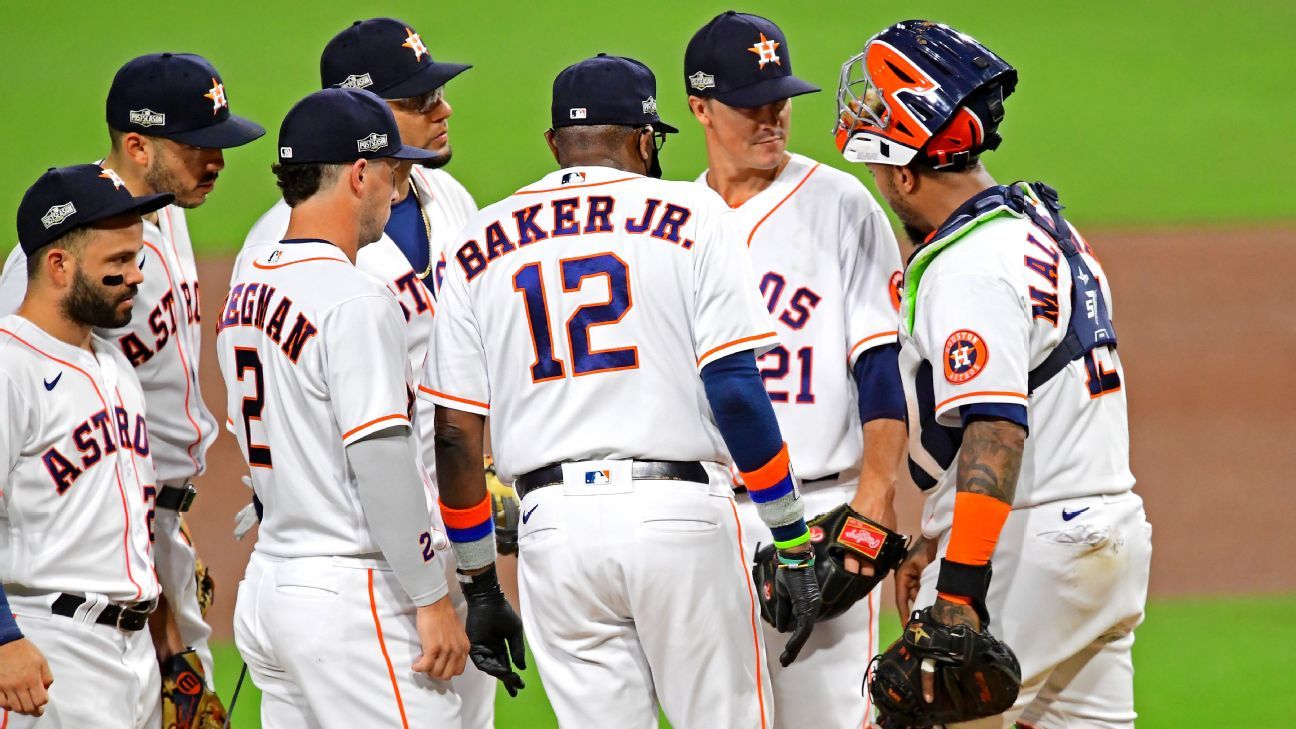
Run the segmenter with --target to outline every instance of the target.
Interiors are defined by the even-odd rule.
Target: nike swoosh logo
[[[525,524],[527,523],[532,513],[538,508],[538,504],[532,507],[523,514],[522,519],[522,523]]]
[[[1090,506],[1073,512],[1069,512],[1063,507],[1062,517],[1064,521],[1069,521],[1075,518],[1081,514],[1089,510]]]
[[[63,373],[61,371],[53,380],[52,382],[48,380],[43,380],[44,387],[48,391],[52,391],[57,385],[60,380]]]

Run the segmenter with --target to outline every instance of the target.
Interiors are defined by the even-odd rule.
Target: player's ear
[[[555,160],[561,167],[561,161],[556,141],[556,134],[554,129],[550,128],[544,134],[547,144]]]
[[[347,176],[348,183],[351,191],[356,197],[363,197],[362,189],[367,179],[374,172],[370,168],[367,160],[363,159],[359,159],[350,164],[348,169]]]
[[[688,98],[688,105],[690,110],[696,119],[702,124],[704,128],[709,128],[711,124],[708,101],[704,98],[690,95]]]
[[[150,165],[151,159],[155,151],[153,147],[143,135],[135,132],[128,132],[121,136],[120,147],[125,156],[138,166],[146,168]]]
[[[919,175],[911,166],[888,166],[894,187],[907,195],[914,193],[919,184]]]

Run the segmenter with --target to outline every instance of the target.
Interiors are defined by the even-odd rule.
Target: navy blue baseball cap
[[[667,133],[677,133],[678,129],[661,121],[657,111],[655,76],[647,66],[634,59],[600,53],[570,66],[559,73],[554,82],[551,111],[552,127],[591,125],[621,125],[630,126],[651,125],[655,130]]]
[[[817,92],[820,88],[794,76],[787,40],[780,28],[768,19],[754,15],[729,11],[717,16],[695,33],[686,48],[684,71],[686,94],[716,99],[729,106],[741,108],[753,108],[803,94]]]
[[[330,40],[323,51],[320,61],[321,86],[326,87],[364,88],[385,99],[396,99],[420,96],[444,85],[472,65],[434,61],[420,36],[407,24],[392,18],[375,18],[356,22]]]
[[[76,229],[88,226],[98,221],[128,214],[142,215],[158,210],[174,201],[174,196],[168,193],[137,196],[132,195],[116,172],[96,164],[84,164],[49,169],[26,191],[18,207],[17,218],[18,237],[24,253],[31,255],[44,246]]]
[[[283,164],[327,163],[349,163],[359,159],[391,158],[416,161],[436,158],[436,154],[419,148],[403,145],[394,115],[386,102],[368,90],[349,88],[327,88],[308,95],[292,107],[281,125],[279,137],[279,162]]]
[[[158,53],[138,57],[125,64],[115,75],[107,97],[106,120],[111,129],[170,139],[191,146],[206,148],[228,148],[244,145],[264,135],[266,129],[251,121],[231,114],[226,90],[220,75],[206,59],[198,55],[179,53]]]

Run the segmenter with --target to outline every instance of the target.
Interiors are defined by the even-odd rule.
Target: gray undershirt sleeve
[[[431,552],[421,539],[432,525],[421,478],[416,467],[418,454],[408,427],[401,426],[383,431],[347,446],[346,453],[356,477],[359,498],[370,530],[400,584],[417,608],[429,605],[447,595],[448,587],[440,559],[425,560],[423,554]]]

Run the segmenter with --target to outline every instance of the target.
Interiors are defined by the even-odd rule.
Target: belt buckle
[[[146,602],[136,603],[132,605],[118,605],[119,612],[117,618],[115,627],[124,632],[132,632],[140,630],[147,626],[148,618],[156,607],[158,601],[154,600]],[[135,624],[134,620],[138,620],[138,624]]]

